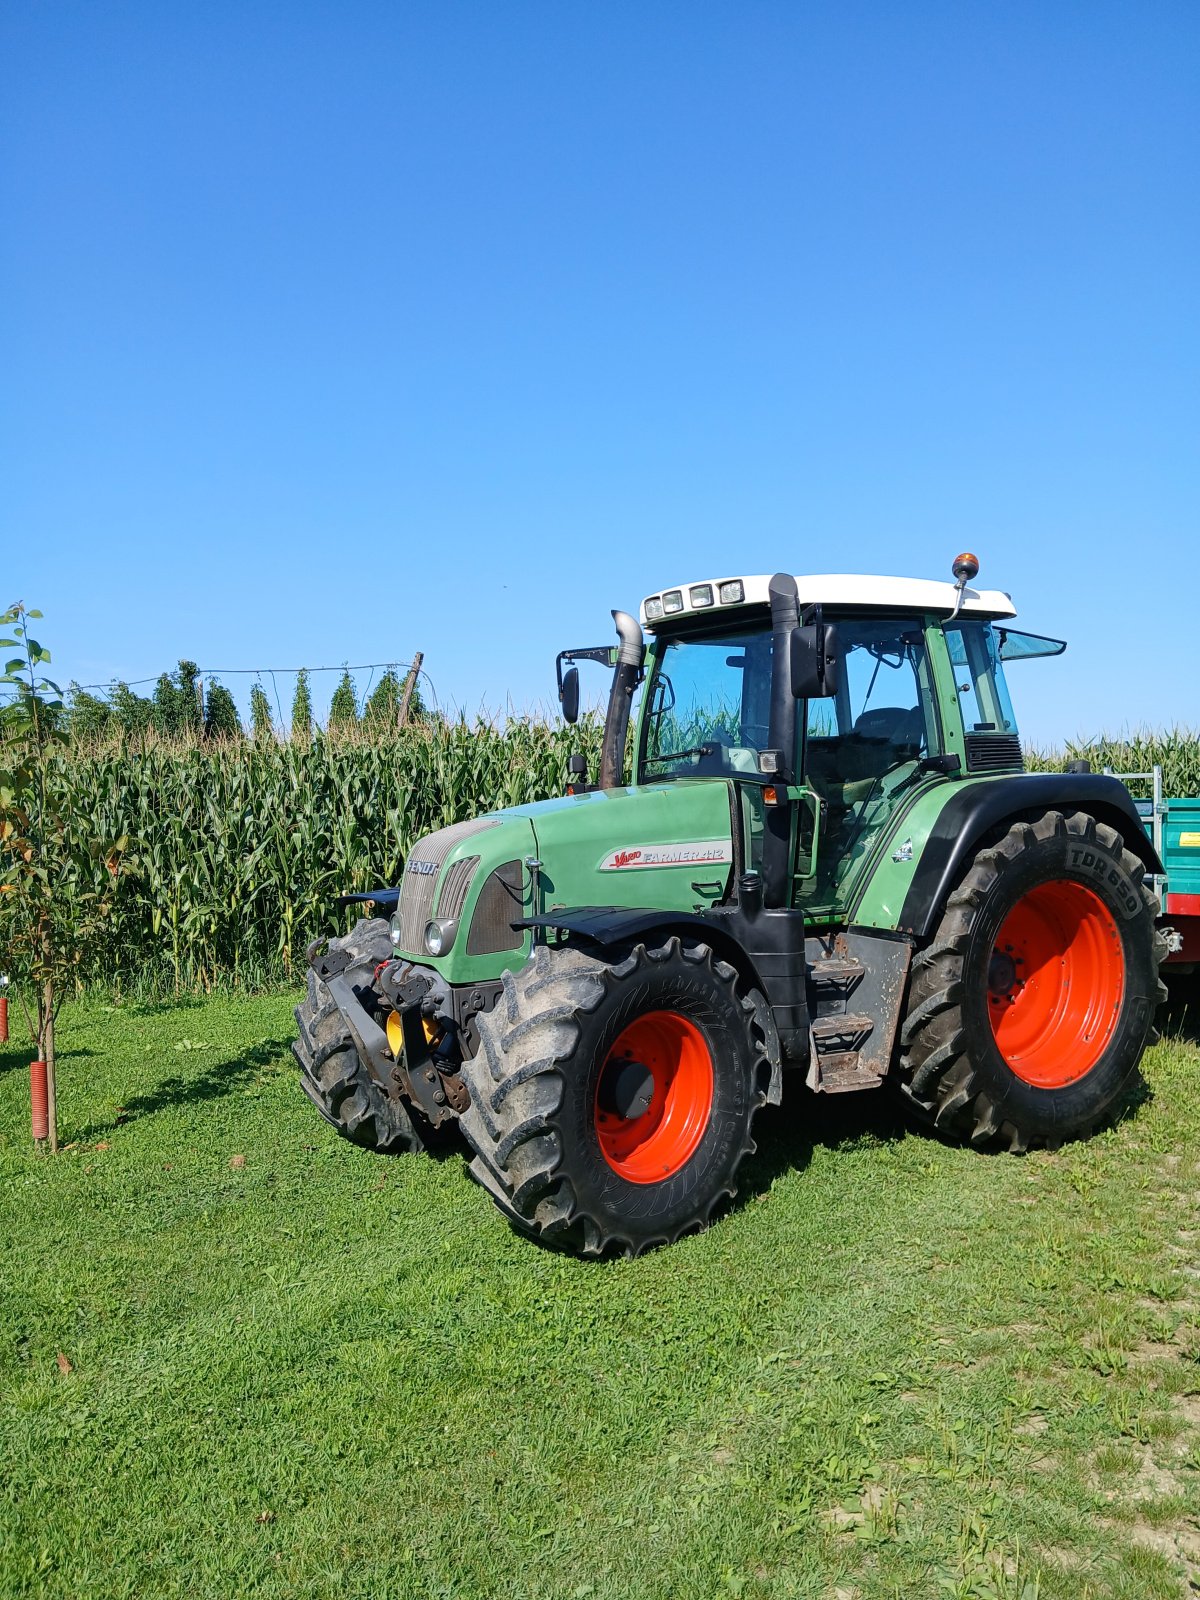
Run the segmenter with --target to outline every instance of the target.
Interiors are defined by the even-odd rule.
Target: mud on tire
[[[301,1071],[301,1086],[323,1117],[345,1138],[362,1147],[384,1153],[399,1153],[423,1149],[423,1141],[403,1104],[385,1094],[361,1060],[351,1036],[324,983],[310,969],[306,999],[294,1011],[300,1035],[291,1047]],[[348,935],[329,941],[329,951],[349,950],[352,959],[343,974],[353,988],[369,988],[377,966],[393,954],[385,919],[362,919]]]
[[[536,947],[528,964],[506,975],[494,1010],[479,1018],[480,1048],[462,1069],[472,1098],[460,1126],[475,1153],[470,1170],[515,1225],[557,1247],[592,1256],[611,1250],[633,1256],[704,1225],[722,1199],[736,1195],[735,1176],[742,1159],[755,1148],[750,1136],[751,1119],[767,1097],[771,1074],[753,998],[738,995],[734,968],[715,959],[707,945],[672,939],[658,948],[640,945],[612,964],[572,948]]]
[[[997,843],[978,852],[970,869],[949,899],[931,945],[915,959],[906,1017],[901,1032],[900,1088],[918,1114],[951,1136],[1015,1151],[1087,1135],[1123,1097],[1136,1079],[1141,1052],[1153,1038],[1154,1012],[1166,994],[1157,972],[1166,946],[1154,927],[1156,903],[1143,884],[1144,868],[1115,831],[1084,813],[1049,812],[1035,821],[1015,823]]]

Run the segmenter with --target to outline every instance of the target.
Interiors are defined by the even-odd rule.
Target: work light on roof
[[[664,609],[661,597],[656,596],[646,599],[645,604],[645,615],[647,623],[659,620],[663,617]]]
[[[689,590],[690,603],[695,608],[711,607],[714,603],[712,584],[693,585]]]
[[[743,583],[739,580],[720,583],[718,592],[720,604],[732,604],[741,603],[744,597]]]
[[[678,613],[684,609],[684,602],[680,589],[664,592],[662,599],[664,609],[667,614]]]

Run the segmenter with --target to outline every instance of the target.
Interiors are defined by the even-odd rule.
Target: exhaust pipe
[[[620,642],[605,724],[598,787],[604,789],[619,787],[623,780],[625,751],[633,694],[641,678],[645,652],[644,639],[641,627],[637,620],[625,612],[613,610],[612,614]]]
[[[797,703],[791,687],[791,639],[799,620],[798,589],[793,575],[778,572],[769,583],[772,626],[772,675],[769,720],[769,745],[780,752],[781,768],[777,782],[786,785],[795,782],[797,761]],[[786,908],[790,901],[792,863],[791,854],[791,806],[778,805],[765,808],[762,864],[764,905],[768,908]]]

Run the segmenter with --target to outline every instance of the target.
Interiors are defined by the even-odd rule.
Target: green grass
[[[802,1094],[763,1122],[744,1202],[705,1234],[636,1262],[589,1264],[551,1254],[513,1235],[455,1157],[379,1160],[342,1143],[308,1108],[286,1057],[291,998],[276,996],[156,1008],[87,1006],[64,1017],[60,1074],[66,1153],[52,1160],[29,1151],[24,1050],[0,1052],[0,1594],[49,1596],[636,1597],[1120,1597],[1182,1596],[1200,1569],[1199,1049],[1177,1038],[1147,1057],[1148,1096],[1092,1143],[1023,1159],[981,1157],[908,1132],[877,1102],[816,1103]]]

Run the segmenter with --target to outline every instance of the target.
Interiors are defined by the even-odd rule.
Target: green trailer
[[[599,772],[590,776],[576,757],[562,797],[460,821],[415,844],[398,887],[369,894],[375,912],[343,937],[315,943],[295,1049],[305,1092],[339,1134],[378,1151],[401,1154],[447,1136],[462,1138],[472,1173],[514,1225],[548,1244],[588,1254],[636,1253],[702,1226],[735,1191],[757,1112],[787,1095],[892,1092],[940,1134],[1015,1152],[1088,1134],[1127,1093],[1152,1030],[1165,945],[1151,888],[1164,866],[1123,783],[1100,773],[1028,774],[1005,675],[1009,664],[1060,654],[1063,643],[1017,630],[1009,595],[972,587],[979,562],[965,554],[953,563],[954,582],[838,575],[709,577],[647,595],[637,617],[614,610],[617,643],[561,652],[557,679],[566,720],[578,717],[580,663],[600,662],[611,674]]]
[[[1192,971],[1200,960],[1200,798],[1169,798],[1164,796],[1162,767],[1155,765],[1150,772],[1113,774],[1129,785],[1139,784],[1151,788],[1151,797],[1135,799],[1134,805],[1162,863],[1162,873],[1153,878],[1153,889],[1160,906],[1168,948],[1164,965],[1169,972]]]

